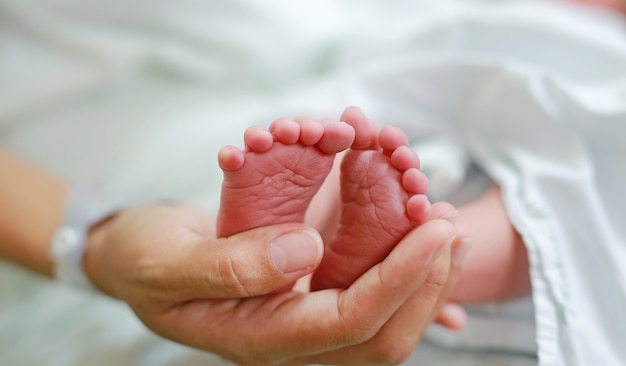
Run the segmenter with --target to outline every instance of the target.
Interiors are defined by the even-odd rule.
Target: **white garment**
[[[0,0],[0,143],[69,179],[97,179],[114,195],[144,194],[176,196],[212,210],[216,207],[221,176],[215,160],[217,149],[227,143],[241,145],[243,129],[253,123],[266,123],[282,114],[338,115],[347,104],[360,105],[377,123],[401,126],[415,141],[427,137],[448,152],[450,172],[424,162],[424,168],[447,178],[463,177],[463,168],[471,160],[502,186],[509,215],[528,246],[533,288],[532,300],[475,308],[466,332],[456,335],[434,328],[407,364],[434,365],[622,365],[626,359],[626,321],[619,314],[626,300],[626,197],[622,192],[626,178],[626,149],[621,141],[626,135],[626,34],[623,21],[610,13],[553,2],[515,2],[399,1],[392,6],[376,1],[255,2],[243,0],[165,2]],[[217,358],[155,338],[120,303],[45,283],[3,263],[0,267],[0,360],[1,364],[55,365],[141,365],[221,364]],[[34,306],[46,308],[44,313],[34,313]],[[460,186],[452,178],[449,189]]]

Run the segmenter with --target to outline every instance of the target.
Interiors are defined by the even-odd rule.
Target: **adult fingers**
[[[432,204],[431,214],[429,220],[438,219],[442,219],[447,220],[453,224],[455,224],[455,221],[458,214],[458,210],[451,204],[447,202],[437,202]]]
[[[311,362],[340,363],[352,358],[346,356],[352,345],[364,343],[373,338],[400,307],[423,283],[435,258],[446,249],[455,234],[452,224],[442,220],[435,220],[416,229],[410,239],[401,241],[385,260],[371,269],[346,290],[331,289],[305,294],[294,292],[236,300],[199,300],[182,303],[150,318],[142,318],[150,328],[167,337],[185,344],[215,352],[244,365],[254,359],[258,364],[283,360],[306,363],[306,359],[296,360],[303,355],[316,355],[325,354],[322,358],[311,356]],[[358,352],[352,362],[359,363],[377,356],[369,347],[354,349]],[[433,313],[429,310],[424,316],[429,317]]]
[[[453,330],[460,330],[466,325],[467,316],[463,308],[459,305],[454,303],[448,302],[449,297],[459,280],[461,263],[471,246],[472,239],[460,233],[455,240],[451,247],[450,264],[451,266],[448,278],[434,311],[434,321],[443,326]],[[434,204],[431,214],[431,219],[443,218],[454,224],[456,224],[456,219],[458,212],[452,205],[446,202],[439,202]]]
[[[356,345],[302,358],[298,358],[296,362],[311,363],[354,364],[372,363],[377,364],[400,363],[410,355],[423,332],[432,319],[432,314],[446,282],[449,266],[448,247],[455,237],[456,231],[450,223],[444,220],[434,220],[424,224],[407,235],[384,261],[361,277],[344,295],[340,304],[340,309],[347,324],[352,324],[353,329],[361,333],[361,337],[343,340]],[[373,293],[369,287],[373,282],[399,293],[395,294]],[[355,337],[355,331],[346,333]],[[443,253],[445,258],[436,259]]]
[[[429,277],[432,265],[441,254],[446,251],[456,235],[454,227],[444,220],[433,220],[412,231],[401,241],[385,260],[367,272],[346,291],[339,304],[339,310],[344,314],[343,318],[356,324],[367,324],[361,317],[365,315],[353,309],[364,306],[362,304],[375,304],[371,306],[378,306],[377,313],[382,314],[386,312],[388,316],[382,316],[378,323],[368,320],[377,332],[407,299],[414,293],[425,285],[425,281]],[[375,293],[372,288],[380,287],[380,293]]]
[[[463,308],[459,305],[448,301],[451,294],[459,281],[461,270],[462,261],[470,248],[472,244],[471,238],[467,237],[459,236],[452,245],[451,249],[450,262],[451,267],[449,276],[446,284],[442,292],[442,294],[434,311],[433,317],[435,322],[449,329],[458,331],[463,329],[467,320],[467,316]]]
[[[374,266],[357,280],[351,287],[344,291],[328,290],[310,293],[309,299],[319,296],[314,302],[309,302],[307,307],[299,306],[291,311],[290,323],[300,325],[295,329],[290,330],[295,333],[286,335],[288,339],[306,340],[307,349],[302,349],[302,345],[292,345],[293,355],[313,352],[310,344],[317,344],[318,351],[325,351],[323,358],[319,359],[315,356],[306,361],[328,363],[351,363],[360,364],[381,353],[382,349],[375,350],[371,347],[355,348],[356,353],[344,350],[345,347],[367,342],[377,335],[389,320],[413,293],[423,285],[436,258],[446,251],[456,234],[454,227],[444,220],[434,220],[423,225],[409,233],[382,262]],[[333,304],[322,300],[334,293],[338,293],[337,301]],[[431,316],[432,308],[423,314],[426,318]],[[315,314],[324,314],[323,318],[317,318]],[[347,359],[343,359],[347,354],[353,354]]]
[[[247,231],[227,238],[206,240],[190,247],[181,257],[177,258],[178,276],[180,276],[176,282],[184,286],[185,296],[190,299],[207,298],[213,299],[250,297],[266,294],[291,284],[301,277],[312,272],[320,262],[323,252],[322,239],[316,231],[302,224],[293,223],[268,226]]]
[[[348,353],[346,349],[334,351],[323,355],[325,361],[332,363],[347,364],[358,364],[363,361],[388,364],[401,363],[409,357],[433,318],[433,314],[439,313],[446,299],[456,283],[458,276],[458,270],[451,259],[455,250],[444,246],[443,254],[430,267],[419,287],[406,301],[372,339],[368,341],[350,348]],[[434,204],[431,216],[431,221],[408,235],[404,240],[412,242],[416,246],[424,245],[426,237],[419,235],[428,231],[432,234],[431,240],[437,237],[441,238],[446,237],[436,231],[442,229],[449,230],[456,216],[456,209],[451,205],[443,202]],[[447,319],[453,327],[464,323],[464,318],[459,316],[453,317],[455,308],[450,310]],[[453,241],[453,247],[459,241],[457,236],[453,236],[447,239],[448,244]],[[416,283],[421,281],[415,277]],[[452,233],[457,233],[453,228]],[[317,360],[322,356],[318,355]]]

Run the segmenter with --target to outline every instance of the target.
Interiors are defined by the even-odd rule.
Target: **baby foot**
[[[268,130],[258,126],[249,128],[244,134],[245,152],[233,146],[227,146],[221,149],[218,155],[218,162],[224,173],[221,196],[221,203],[217,220],[217,237],[227,237],[237,233],[261,226],[290,222],[303,222],[305,213],[310,202],[331,169],[335,154],[349,148],[353,142],[355,135],[354,129],[348,124],[331,119],[317,120],[308,118],[292,119],[283,118],[273,122]]]
[[[341,167],[341,181],[342,211],[337,237],[326,245],[324,256],[320,265],[314,273],[311,283],[311,290],[318,290],[328,288],[347,288],[359,277],[370,268],[384,259],[399,241],[412,229],[427,220],[430,214],[431,205],[425,195],[427,190],[428,183],[424,174],[419,171],[419,158],[408,146],[407,138],[401,130],[390,127],[385,127],[378,131],[358,108],[349,108],[342,116],[342,120],[353,126],[356,133],[355,142],[343,159]]]

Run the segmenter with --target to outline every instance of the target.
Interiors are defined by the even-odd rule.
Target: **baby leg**
[[[384,259],[399,241],[412,229],[427,220],[430,214],[431,205],[425,195],[428,183],[426,177],[419,170],[419,160],[416,154],[408,148],[408,143],[403,131],[390,127],[385,127],[379,131],[371,127],[371,122],[357,109],[348,109],[341,118],[353,126],[356,134],[353,146],[345,155],[341,167],[341,188],[342,210],[338,233],[335,239],[326,246],[324,256],[320,265],[314,273],[311,284],[311,290],[317,290],[327,288],[347,288],[359,277],[370,268]]]
[[[217,220],[217,237],[227,237],[246,230],[267,225],[291,222],[302,222],[308,205],[331,169],[335,154],[350,147],[354,139],[354,129],[348,124],[333,120],[324,120],[302,119],[298,121],[284,118],[274,121],[268,130],[258,126],[249,128],[244,134],[245,152],[233,146],[226,146],[219,151],[218,162],[224,173],[221,196],[221,203]]]
[[[510,221],[501,196],[500,187],[494,186],[481,197],[460,207],[456,221],[459,232],[473,238],[473,244],[464,261],[461,270],[461,276],[458,284],[451,296],[451,300],[458,303],[473,304],[508,300],[526,295],[531,289],[528,256],[523,240]]]

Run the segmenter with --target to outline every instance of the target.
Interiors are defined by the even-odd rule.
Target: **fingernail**
[[[270,253],[272,261],[278,270],[283,273],[287,273],[303,269],[314,266],[318,260],[322,252],[323,248],[322,240],[318,233],[310,230],[302,230],[285,234],[273,239],[270,245]]]
[[[457,234],[455,234],[449,238],[444,245],[440,246],[432,255],[431,261],[434,261],[438,259],[450,246],[453,243],[457,236]]]
[[[453,266],[459,267],[471,247],[473,243],[473,238],[467,237],[463,238],[452,248],[451,259]]]
[[[450,211],[449,211],[440,217],[440,219],[446,220],[454,224],[458,215],[458,211],[456,210],[452,210]]]

